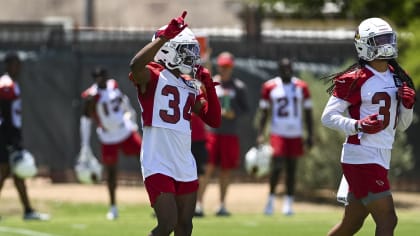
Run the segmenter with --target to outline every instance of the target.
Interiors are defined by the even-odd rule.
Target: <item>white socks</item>
[[[292,207],[294,199],[293,200],[293,196],[289,195],[287,195],[284,197],[283,208],[283,214],[288,215],[292,215],[293,213]]]

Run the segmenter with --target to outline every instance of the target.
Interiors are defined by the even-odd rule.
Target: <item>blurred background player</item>
[[[200,184],[200,188],[198,194],[196,215],[204,214],[202,211],[203,197],[207,185],[216,167],[220,167],[219,179],[220,193],[220,205],[216,213],[217,216],[229,216],[230,212],[227,210],[225,201],[229,185],[231,181],[231,172],[239,166],[240,160],[240,141],[238,135],[238,118],[245,113],[249,111],[246,86],[240,79],[234,78],[232,76],[234,65],[234,56],[229,52],[221,52],[217,58],[217,68],[218,74],[214,76],[214,81],[220,83],[216,88],[217,95],[221,104],[222,110],[222,122],[220,128],[209,128],[208,133],[207,148],[209,152],[209,159],[207,163],[205,173]]]
[[[140,157],[141,141],[141,137],[138,132],[138,127],[136,123],[136,114],[134,110],[131,106],[128,98],[118,87],[116,80],[110,78],[107,72],[104,68],[98,67],[93,70],[92,75],[95,82],[81,94],[84,101],[83,115],[80,120],[81,142],[81,152],[90,150],[90,135],[92,119],[97,126],[97,134],[101,143],[102,163],[105,168],[107,185],[110,199],[110,208],[106,216],[110,220],[118,219],[118,210],[116,204],[116,195],[118,167],[118,152],[121,150],[124,154],[135,157]]]
[[[171,20],[169,24],[159,29],[155,34],[152,41],[136,53],[130,64],[131,70],[130,77],[137,89],[139,101],[143,111],[143,140],[141,158],[141,166],[144,183],[157,219],[157,225],[152,231],[150,235],[157,236],[169,236],[173,231],[175,235],[192,235],[192,222],[195,206],[198,186],[197,167],[191,151],[191,112],[197,113],[208,126],[218,127],[221,121],[220,106],[210,72],[205,68],[198,65],[200,57],[199,45],[193,33],[183,21],[187,13],[184,11],[182,15]],[[197,83],[183,78],[184,74],[193,74],[193,78],[200,80],[206,91],[205,95],[201,93]]]
[[[17,53],[11,52],[5,55],[4,61],[6,73],[0,77],[0,192],[7,177],[12,174],[13,180],[24,210],[23,220],[49,220],[49,215],[35,211],[31,206],[24,178],[19,177],[11,171],[11,165],[9,161],[9,156],[14,152],[18,151],[22,152],[23,148],[22,131],[22,107],[20,93],[20,88],[17,82],[21,67],[21,61]]]
[[[196,161],[197,167],[197,172],[199,180],[199,183],[203,182],[203,176],[205,172],[205,167],[207,162],[208,156],[208,151],[206,146],[207,140],[207,133],[205,125],[201,118],[193,113],[191,117],[191,139],[192,137],[191,150],[193,155]],[[208,44],[208,37],[205,35],[196,35],[197,40],[200,46],[200,60],[201,64],[211,72],[211,67],[212,67],[210,59],[211,50]],[[195,216],[199,217],[203,217],[203,212],[201,208],[201,205],[197,204],[196,209]],[[205,89],[203,85],[200,88],[204,94],[205,93]]]
[[[388,175],[388,171],[390,167],[392,147],[395,139],[396,129],[403,131],[409,127],[413,118],[413,110],[416,98],[413,82],[410,77],[396,61],[398,54],[396,33],[388,23],[380,18],[368,18],[361,22],[355,33],[354,44],[359,58],[358,62],[343,71],[328,77],[334,83],[330,89],[331,95],[324,109],[321,120],[326,127],[344,132],[347,137],[342,147],[341,160],[341,167],[348,184],[347,200],[342,220],[329,231],[327,235],[355,235],[361,228],[366,218],[370,213],[376,225],[375,236],[387,236],[394,235],[394,231],[398,221]]]
[[[258,144],[264,143],[264,130],[271,113],[270,136],[270,142],[273,149],[273,154],[269,182],[269,197],[264,212],[267,215],[272,215],[274,211],[275,194],[281,171],[284,165],[286,172],[286,176],[285,180],[286,188],[286,196],[284,197],[283,214],[288,215],[293,214],[292,206],[295,189],[295,179],[298,159],[304,154],[303,134],[304,122],[307,129],[307,136],[306,143],[308,148],[311,148],[313,140],[312,121],[312,106],[309,89],[307,84],[293,75],[293,70],[291,61],[286,57],[278,61],[278,76],[265,82],[262,86],[259,108],[261,114],[257,139]]]

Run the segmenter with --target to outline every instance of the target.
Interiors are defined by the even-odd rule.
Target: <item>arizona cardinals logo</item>
[[[360,38],[360,35],[358,30],[356,30],[354,38],[357,40],[361,39]]]

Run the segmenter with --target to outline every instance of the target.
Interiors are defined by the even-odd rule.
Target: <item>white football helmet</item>
[[[368,18],[360,23],[355,33],[354,44],[359,58],[367,61],[371,61],[375,59],[388,59],[397,58],[398,54],[397,43],[397,39],[396,34],[391,27],[387,22],[380,18]]]
[[[193,70],[195,66],[199,63],[200,59],[200,48],[199,43],[196,38],[192,31],[187,27],[183,31],[163,45],[156,54],[154,58],[154,62],[161,62],[165,64],[167,68],[172,69],[178,69],[183,74],[190,74]],[[164,26],[160,30],[164,29],[168,26]],[[152,41],[155,39],[156,33],[153,37]]]
[[[75,171],[77,179],[82,183],[86,184],[90,184],[95,183],[101,180],[102,176],[102,166],[92,152],[90,147],[88,146],[82,146],[81,150],[79,154],[77,162],[75,166]]]
[[[34,157],[33,156],[29,151],[25,150],[19,150],[11,153],[9,157],[11,168],[13,173],[20,178],[24,179],[33,177],[37,174],[38,170],[36,166]]]
[[[273,151],[272,147],[268,144],[263,144],[256,147],[252,147],[245,155],[245,168],[248,174],[249,174],[255,177],[260,178],[265,176],[269,173],[270,169],[270,164],[273,152]]]

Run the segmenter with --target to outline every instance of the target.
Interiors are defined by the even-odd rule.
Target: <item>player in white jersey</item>
[[[121,92],[116,81],[108,76],[107,71],[103,68],[97,66],[92,73],[95,83],[82,93],[82,97],[85,101],[83,114],[80,120],[81,144],[81,152],[90,151],[90,134],[92,119],[97,126],[96,130],[101,143],[102,163],[105,167],[107,184],[110,200],[110,208],[107,214],[108,220],[114,220],[118,218],[118,210],[116,204],[117,173],[118,155],[119,149],[125,154],[134,157],[140,156],[141,142],[141,137],[138,132],[138,127],[135,120],[136,115],[134,110],[131,106],[127,96]]]
[[[303,136],[304,122],[308,132],[307,133],[306,143],[309,149],[313,144],[312,129],[312,104],[309,89],[307,83],[293,75],[293,69],[291,61],[287,58],[282,58],[278,63],[279,76],[267,81],[262,85],[260,102],[259,107],[261,114],[259,129],[257,139],[257,143],[262,144],[264,140],[264,130],[271,112],[270,138],[270,142],[273,149],[273,158],[271,164],[269,187],[269,197],[264,212],[267,216],[273,214],[276,189],[283,165],[286,171],[286,194],[284,198],[283,210],[283,214],[288,215],[293,214],[292,206],[295,188],[295,179],[297,162],[304,152]]]
[[[374,220],[376,225],[375,235],[393,235],[397,222],[394,204],[387,175],[390,165],[391,151],[396,129],[403,130],[407,129],[412,120],[415,97],[415,90],[411,79],[399,65],[396,61],[397,55],[397,49],[396,34],[387,22],[379,18],[369,18],[361,22],[355,34],[355,45],[360,61],[343,72],[329,76],[334,83],[330,90],[332,94],[325,108],[321,118],[324,125],[330,128],[342,131],[348,136],[343,146],[341,157],[341,163],[344,176],[348,183],[348,193],[344,216],[341,222],[332,228],[328,235],[354,235],[361,228],[366,217],[370,214]]]
[[[21,68],[21,61],[17,53],[13,52],[7,53],[4,60],[5,64],[6,73],[0,77],[0,192],[6,179],[6,178],[12,175],[15,187],[16,187],[24,211],[23,220],[46,220],[50,217],[48,215],[36,212],[31,206],[24,178],[19,177],[12,171],[12,167],[9,158],[13,153],[22,152],[23,148],[22,130],[22,112],[20,92],[19,86],[17,82]]]
[[[141,158],[141,167],[144,183],[157,219],[157,225],[150,234],[154,236],[169,235],[173,232],[175,236],[181,236],[192,235],[192,219],[195,207],[198,185],[198,180],[195,160],[191,152],[191,112],[197,113],[205,123],[213,127],[219,127],[221,120],[221,109],[209,71],[198,64],[200,57],[199,43],[192,32],[184,22],[185,12],[181,16],[171,20],[169,24],[159,29],[154,36],[152,41],[140,50],[131,61],[131,72],[129,76],[137,88],[139,102],[142,109],[143,127],[143,140]],[[206,94],[200,94],[198,80],[205,86]],[[193,80],[184,79],[183,74],[192,74]]]

